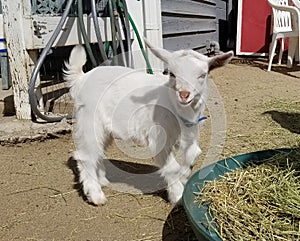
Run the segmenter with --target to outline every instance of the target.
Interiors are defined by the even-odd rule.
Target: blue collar
[[[196,122],[191,122],[188,120],[180,116],[179,117],[183,123],[186,127],[192,127],[199,124],[201,122],[205,120],[206,119],[208,118],[204,116],[203,116],[199,118]]]

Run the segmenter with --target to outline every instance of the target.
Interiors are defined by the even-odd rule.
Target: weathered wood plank
[[[191,49],[205,47],[207,43],[207,41],[217,40],[217,37],[215,32],[211,32],[211,33],[200,34],[188,35],[173,37],[165,38],[163,39],[164,47],[165,48],[169,50],[187,49]]]
[[[170,50],[187,49],[201,49],[205,52],[207,41],[218,40],[217,32],[218,34],[217,11],[216,12],[217,4],[216,0],[162,0],[162,17],[163,37],[164,47]]]
[[[226,1],[222,0],[218,0],[216,3],[216,7],[217,19],[221,19],[226,20],[227,18],[227,13],[228,15],[227,10],[228,12]]]
[[[186,1],[190,1],[204,3],[205,4],[216,5],[216,1],[219,1],[217,0],[184,0]]]
[[[223,9],[216,9],[216,15],[218,20],[223,19],[221,20],[226,20],[227,19],[227,15],[225,10]]]
[[[60,16],[48,16],[32,15],[30,20],[26,20],[26,27],[23,31],[27,31],[26,48],[29,49],[44,48],[61,18]],[[83,42],[77,18],[75,17],[68,17],[63,27],[63,31],[61,31],[53,45],[57,47],[62,46],[74,45]],[[110,22],[109,18],[98,18],[103,41],[111,40],[111,33]],[[84,16],[84,21],[87,31],[87,35],[92,43],[98,42],[95,34],[93,22],[91,18]]]
[[[226,5],[228,1],[229,0],[216,0],[216,6],[217,8],[226,9]]]
[[[184,14],[189,15],[204,16],[208,16],[215,17],[215,10],[216,6],[214,5],[209,5],[201,2],[197,2],[184,0],[163,0],[162,3],[162,15],[169,14]]]
[[[217,25],[216,20],[212,19],[190,19],[162,16],[162,21],[163,35],[175,34],[176,33],[181,33],[201,31],[216,31]]]
[[[23,30],[23,9],[22,0],[2,0],[2,4],[4,25],[4,30],[6,34],[8,56],[9,60],[10,70],[12,81],[13,92],[14,98],[14,103],[16,111],[16,117],[19,119],[31,119],[31,110],[29,102],[28,85],[28,78],[30,71],[30,58],[26,50],[25,45],[25,38]]]

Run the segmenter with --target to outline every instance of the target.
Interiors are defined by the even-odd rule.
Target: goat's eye
[[[169,73],[170,77],[176,78],[176,76],[171,72]]]
[[[205,78],[206,77],[206,73],[201,74],[198,78],[199,79]]]

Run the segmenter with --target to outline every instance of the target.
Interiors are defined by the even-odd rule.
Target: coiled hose
[[[92,16],[95,30],[96,38],[97,36],[98,45],[101,57],[103,62],[106,63],[107,59],[108,59],[106,54],[105,51],[105,47],[103,43],[103,41],[101,35],[99,24],[97,16],[95,1],[93,0],[91,0],[91,4]]]
[[[72,4],[74,0],[68,0],[64,11],[61,18],[52,35],[47,43],[45,47],[42,51],[37,62],[34,67],[30,80],[29,87],[29,100],[31,109],[34,115],[48,122],[55,122],[60,121],[64,118],[71,119],[74,117],[72,115],[58,116],[51,116],[43,114],[38,108],[38,104],[36,95],[35,90],[35,86],[36,80],[42,65],[47,55],[53,44],[60,32],[63,26],[70,11]],[[128,61],[127,65],[132,68],[132,55],[130,37],[130,30],[129,21],[135,33],[149,72],[151,74],[153,74],[153,71],[146,53],[144,49],[142,41],[136,26],[131,16],[127,10],[127,6],[125,0],[122,0],[122,2],[118,1],[118,6],[124,11],[126,33],[127,49],[130,52],[128,56]],[[82,0],[78,0],[79,23],[82,34],[87,47],[87,51],[91,59],[93,65],[97,67],[97,62],[93,55],[85,29],[83,19],[83,13]],[[92,14],[97,38],[101,56],[104,61],[108,59],[104,51],[104,47],[101,36],[100,29],[98,23],[96,11],[95,4],[93,0],[92,0]],[[116,3],[109,0],[108,3],[111,17],[112,35],[112,47],[115,57],[117,54],[116,30],[117,26],[116,25],[113,10],[115,6],[116,9]],[[118,39],[122,41],[121,35],[120,28],[117,29],[120,35]],[[106,44],[105,50],[110,46]],[[124,45],[123,48],[124,51]]]
[[[72,116],[49,116],[45,115],[39,111],[37,104],[37,100],[35,90],[35,82],[38,75],[41,67],[49,51],[61,30],[62,29],[67,17],[72,5],[73,1],[74,0],[68,0],[65,9],[59,22],[52,35],[47,43],[45,47],[42,51],[38,60],[34,67],[31,77],[29,85],[29,100],[31,109],[34,114],[38,117],[49,122],[55,122],[60,121],[64,118],[72,118]]]
[[[117,11],[116,1],[112,0],[111,0],[112,2],[113,8],[113,12],[115,20],[114,23],[115,23],[115,27],[117,31],[118,34],[115,36],[118,42],[121,49],[121,56],[123,64],[123,65],[127,67],[127,63],[125,55],[125,51],[123,42],[122,37],[120,23],[119,19],[120,17],[118,10]]]

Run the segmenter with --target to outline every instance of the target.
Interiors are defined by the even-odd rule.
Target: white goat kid
[[[146,43],[154,54],[168,65],[169,76],[159,75],[152,75],[132,69],[118,66],[101,66],[93,69],[87,73],[83,73],[82,68],[86,61],[86,54],[83,46],[75,46],[72,51],[68,63],[66,63],[65,78],[70,84],[72,97],[74,98],[76,119],[77,121],[74,136],[77,146],[77,151],[73,154],[77,162],[84,193],[90,202],[97,205],[106,203],[106,198],[101,188],[109,183],[105,176],[105,169],[103,163],[104,153],[112,138],[119,138],[125,140],[135,140],[148,145],[160,169],[160,173],[165,179],[170,202],[174,205],[181,199],[185,184],[191,172],[191,168],[201,151],[198,144],[199,119],[204,111],[207,92],[207,81],[209,70],[225,65],[234,56],[232,51],[213,57],[208,57],[191,50],[181,50],[172,53],[166,50],[154,48],[147,42]],[[178,146],[183,153],[184,160],[178,163],[173,152],[175,146]]]

